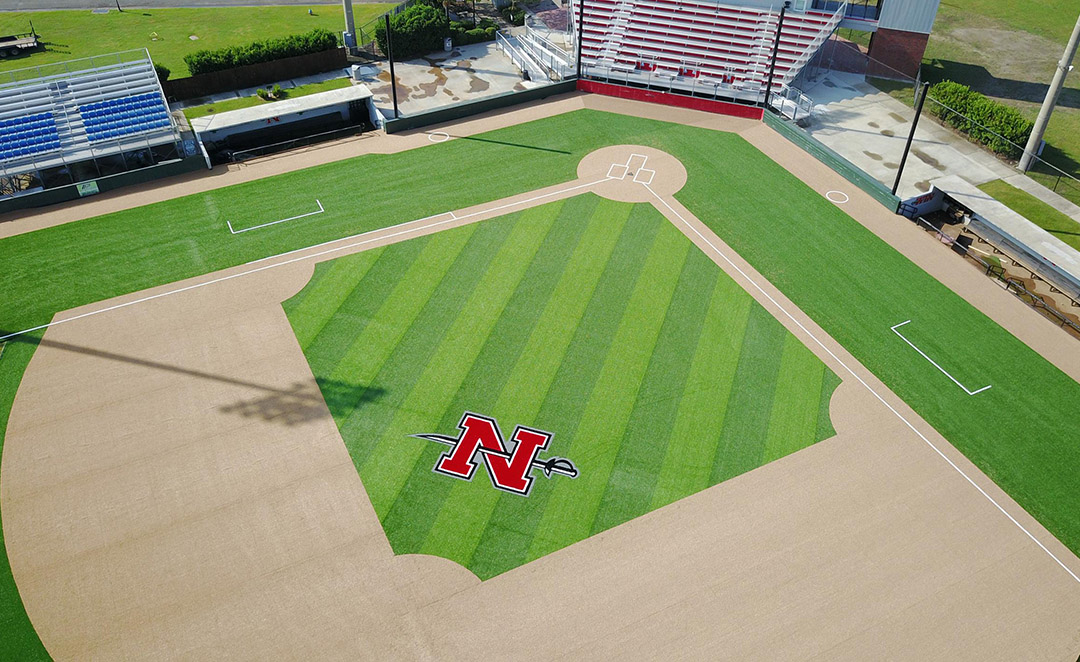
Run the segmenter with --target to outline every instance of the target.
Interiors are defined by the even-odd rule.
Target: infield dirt
[[[505,212],[488,210],[545,193],[538,191],[464,211],[444,219],[373,233],[363,246],[350,239],[288,257],[296,262],[241,276],[247,265],[59,314],[59,319],[199,283],[207,285],[49,328],[27,370],[13,407],[2,460],[4,532],[14,574],[28,613],[49,652],[58,659],[181,658],[201,657],[259,659],[528,658],[1073,660],[1080,646],[1073,614],[1080,612],[1080,584],[963,476],[961,470],[1071,569],[1079,561],[797,308],[677,202],[659,178],[660,210],[844,380],[831,401],[837,436],[484,582],[454,563],[427,556],[394,556],[280,305],[308,282],[315,262]],[[738,132],[823,194],[838,189],[850,195],[847,211],[1071,375],[1080,377],[1080,358],[1053,327],[915,230],[896,222],[875,202],[759,124],[649,105],[576,96],[514,113],[464,122],[447,133],[485,130],[585,105]],[[139,206],[168,192],[156,189],[50,212],[44,223],[69,221],[97,205]],[[296,164],[383,141],[396,150],[427,143],[427,133],[374,138],[296,157]],[[249,165],[237,175],[188,180],[189,189],[292,168],[293,159]],[[583,164],[579,182],[642,147],[623,146]],[[625,180],[598,184],[593,192],[619,199],[640,195],[640,186]]]

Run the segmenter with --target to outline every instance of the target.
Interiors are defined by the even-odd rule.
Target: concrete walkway
[[[546,83],[523,80],[519,69],[492,41],[455,48],[449,53],[438,52],[419,58],[395,64],[399,110],[403,116],[454,104],[462,103],[510,91],[521,91]],[[368,74],[360,80],[372,90],[376,107],[387,117],[393,117],[389,66],[387,62],[380,61],[371,65]]]
[[[815,111],[807,130],[816,138],[889,187],[893,185],[915,110],[866,82],[861,75],[831,72],[803,90],[815,101]],[[931,180],[947,175],[956,175],[976,186],[999,178],[1027,192],[1080,222],[1080,207],[1031,179],[980,147],[966,140],[928,117],[924,116],[919,125],[898,191],[900,198],[907,198],[929,190]]]

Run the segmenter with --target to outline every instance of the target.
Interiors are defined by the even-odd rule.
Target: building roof
[[[1039,274],[1073,296],[1080,295],[1080,253],[1034,223],[956,175],[950,175],[930,181],[933,186],[943,191],[951,198],[979,216],[982,223],[1014,245],[1027,248],[1028,255],[1013,256],[1019,258],[1030,258],[1051,270],[1039,269]],[[1033,268],[1040,265],[1030,264]]]
[[[252,123],[264,122],[275,117],[298,114],[340,104],[371,97],[372,93],[365,85],[355,84],[348,87],[289,99],[262,104],[255,106],[191,119],[190,124],[193,130],[200,134],[209,131],[214,131]]]

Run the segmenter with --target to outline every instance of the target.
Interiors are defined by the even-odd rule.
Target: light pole
[[[766,111],[768,111],[777,57],[785,15],[790,2],[785,1],[780,11],[774,43],[767,82],[766,86],[763,106]]]
[[[924,82],[922,88],[921,94],[915,109],[915,113],[902,157],[899,164],[897,173],[892,190],[892,194],[896,195],[915,134],[925,100],[928,95],[928,90],[930,86],[930,82]]]

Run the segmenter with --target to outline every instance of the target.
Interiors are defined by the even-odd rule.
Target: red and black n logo
[[[438,434],[416,434],[411,436],[449,445],[451,448],[440,456],[432,471],[470,482],[482,460],[493,486],[497,489],[525,496],[530,493],[533,482],[532,470],[540,469],[548,479],[554,473],[574,478],[579,474],[574,464],[566,458],[553,457],[543,460],[538,458],[540,452],[547,449],[553,436],[550,432],[517,425],[510,439],[514,445],[509,448],[495,419],[466,411],[458,425],[460,432],[457,438]]]

